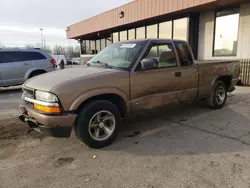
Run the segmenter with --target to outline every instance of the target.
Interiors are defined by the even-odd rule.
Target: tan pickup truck
[[[122,118],[147,110],[165,106],[174,103],[197,100],[205,100],[209,106],[215,109],[223,107],[227,98],[227,92],[233,91],[239,76],[239,63],[236,61],[223,61],[199,62],[194,60],[193,55],[187,43],[183,41],[175,40],[151,39],[128,41],[113,44],[108,46],[88,62],[86,66],[62,70],[35,77],[27,81],[23,86],[23,103],[20,107],[21,114],[20,119],[28,124],[32,128],[46,135],[57,137],[69,137],[73,127],[75,131],[77,138],[88,146],[94,148],[100,148],[111,144],[114,140]]]

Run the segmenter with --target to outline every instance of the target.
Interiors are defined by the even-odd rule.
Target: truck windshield
[[[125,42],[112,44],[107,47],[104,49],[88,62],[87,64],[91,66],[103,66],[109,68],[118,68],[125,69],[129,68],[132,63],[137,57],[141,51],[143,47],[145,42],[130,42],[129,41]]]

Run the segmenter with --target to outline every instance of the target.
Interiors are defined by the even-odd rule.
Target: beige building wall
[[[72,25],[68,27],[67,34],[66,32],[68,38],[72,38],[77,37],[91,33],[105,30],[124,25],[129,24],[148,19],[158,16],[162,15],[176,12],[181,11],[188,10],[188,9],[200,6],[205,6],[216,3],[218,1],[223,1],[221,0],[136,0],[124,5],[101,14]],[[119,14],[123,11],[124,13],[124,17],[120,19]],[[235,0],[229,0],[232,1],[237,1]]]
[[[216,12],[212,11],[201,13],[200,19],[199,34],[198,56],[198,59],[249,59],[250,57],[250,3],[246,3],[241,5],[240,10],[239,30],[238,35],[238,39],[237,56],[229,57],[213,57],[212,54],[213,50],[214,26],[214,19],[215,13]]]

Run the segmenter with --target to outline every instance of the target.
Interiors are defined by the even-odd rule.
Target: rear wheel
[[[93,101],[84,106],[84,108],[79,112],[75,127],[75,131],[77,138],[81,141],[86,145],[92,148],[101,148],[110,145],[115,139],[117,132],[118,128],[120,125],[120,115],[119,111],[115,105],[109,101],[105,101],[101,100],[102,101]]]
[[[227,88],[224,82],[220,81],[217,81],[213,89],[213,91],[211,95],[207,100],[208,105],[213,108],[215,109],[219,109],[223,107],[225,105],[227,98]]]

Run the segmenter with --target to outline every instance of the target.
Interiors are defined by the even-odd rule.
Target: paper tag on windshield
[[[119,48],[134,48],[136,45],[137,44],[124,44]]]

